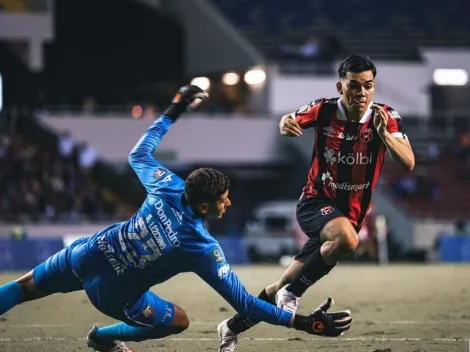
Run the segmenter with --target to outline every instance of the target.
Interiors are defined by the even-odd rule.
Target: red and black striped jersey
[[[356,228],[361,225],[365,217],[371,201],[373,191],[377,183],[384,160],[386,147],[378,134],[373,122],[375,111],[369,108],[359,122],[353,122],[348,120],[340,98],[328,99],[323,98],[312,102],[302,107],[294,113],[293,117],[303,129],[314,127],[315,140],[311,168],[308,175],[307,183],[303,189],[301,198],[322,197],[332,200]],[[394,137],[407,139],[402,119],[394,109],[384,104],[377,104],[382,106],[389,114],[387,129]]]

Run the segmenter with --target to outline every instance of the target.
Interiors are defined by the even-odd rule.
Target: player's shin
[[[123,323],[119,323],[114,325],[104,327],[97,329],[95,336],[97,342],[105,345],[116,340],[123,341],[130,341],[139,342],[151,339],[157,339],[182,332],[184,329],[178,327],[166,326],[162,325],[154,327],[146,326],[136,327]]]
[[[22,297],[20,285],[15,281],[14,281],[7,284],[0,286],[0,315],[3,315],[15,306],[21,303],[21,295]]]
[[[259,323],[259,321],[253,320],[246,317],[241,316],[240,314],[236,314],[233,318],[229,320],[227,324],[229,329],[235,334],[239,334],[249,329],[255,325]],[[269,297],[265,289],[259,294],[258,298],[270,303],[275,304],[275,302],[271,299]]]
[[[314,252],[310,256],[305,262],[303,266],[296,275],[290,284],[286,288],[286,290],[294,294],[295,296],[300,297],[303,295],[306,290],[316,282],[329,273],[335,265],[327,265],[324,260],[321,253],[321,249],[319,248]]]

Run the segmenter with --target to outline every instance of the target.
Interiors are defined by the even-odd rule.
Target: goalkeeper
[[[92,304],[101,312],[122,322],[109,326],[92,328],[87,336],[88,346],[97,351],[121,352],[132,351],[121,341],[141,341],[160,338],[181,332],[188,328],[189,320],[185,310],[149,291],[151,287],[184,272],[194,272],[210,285],[238,312],[253,319],[297,329],[312,334],[336,336],[349,329],[351,321],[350,311],[327,313],[331,299],[329,299],[308,316],[289,313],[248,293],[225,259],[222,249],[204,226],[205,218],[221,218],[231,203],[229,197],[229,179],[219,171],[208,168],[197,169],[184,181],[153,158],[153,154],[163,136],[183,112],[197,108],[209,95],[196,86],[184,86],[178,92],[170,105],[145,133],[130,153],[129,162],[148,193],[140,209],[127,221],[111,225],[90,237],[79,239],[50,258],[19,279],[0,287],[0,315],[4,314],[16,305],[53,294],[84,290]]]

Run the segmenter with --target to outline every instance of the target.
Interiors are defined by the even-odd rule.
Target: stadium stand
[[[454,0],[444,2],[435,0],[428,1],[422,0],[407,2],[394,1],[390,2],[373,2],[361,0],[335,0],[326,2],[314,0],[307,1],[293,0],[213,0],[213,2],[229,20],[266,54],[272,58],[281,58],[285,55],[282,50],[282,44],[301,47],[309,42],[309,38],[315,38],[314,43],[319,51],[330,48],[332,44],[341,41],[334,46],[340,55],[344,52],[366,53],[375,59],[419,59],[419,46],[429,46],[450,47],[470,45],[470,33],[468,29],[468,13],[470,13],[470,2]],[[326,49],[323,44],[329,45]]]

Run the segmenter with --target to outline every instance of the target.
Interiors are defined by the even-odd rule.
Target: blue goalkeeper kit
[[[175,310],[173,304],[159,297],[148,289],[182,272],[194,272],[212,287],[233,307],[247,317],[277,325],[288,326],[293,315],[249,294],[226,261],[222,250],[218,243],[208,232],[204,225],[204,219],[195,213],[193,209],[186,201],[184,194],[184,181],[157,161],[153,155],[160,141],[174,121],[163,114],[145,133],[130,153],[129,162],[147,191],[147,196],[140,209],[127,221],[112,225],[90,237],[79,239],[34,269],[34,280],[39,289],[47,293],[76,291],[84,289],[93,305],[103,313],[134,326],[169,326],[174,318]]]

